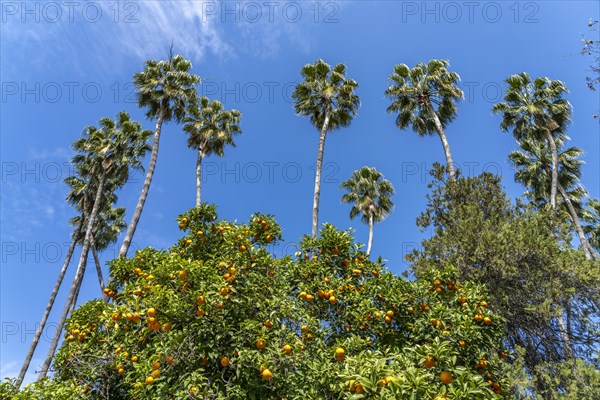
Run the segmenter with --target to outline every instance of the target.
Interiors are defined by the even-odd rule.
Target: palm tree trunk
[[[69,311],[79,284],[83,276],[91,241],[94,223],[98,213],[102,196],[103,188],[106,177],[106,172],[104,169],[100,176],[96,194],[92,210],[88,220],[84,240],[78,265],[74,279],[57,325],[57,329],[50,346],[49,350],[38,377],[38,381],[42,380],[46,376],[55,353],[59,339],[62,334],[62,330]]]
[[[330,116],[330,112],[328,109],[325,114],[323,125],[321,129],[318,150],[315,175],[315,180],[313,204],[312,215],[312,237],[316,237],[318,233],[318,221],[319,207],[320,193],[321,179],[322,165],[326,135],[329,126]]]
[[[163,103],[156,122],[153,144],[150,161],[140,195],[133,215],[127,230],[126,234],[119,252],[119,257],[125,257],[129,248],[143,209],[149,190],[156,164],[159,147],[159,143],[166,105],[167,104]]]
[[[581,245],[585,252],[587,257],[598,261],[598,256],[595,252],[591,246],[584,233],[578,216],[575,209],[572,204],[572,203],[564,189],[559,183],[557,187],[567,206],[568,211],[576,231],[580,240]]]
[[[556,198],[558,182],[558,155],[555,141],[549,129],[544,129],[548,143],[550,147],[552,155],[552,175],[551,190],[550,201],[552,209],[555,210],[556,208]]]
[[[103,275],[101,268],[101,264],[99,258],[95,244],[94,237],[92,234],[91,247],[92,251],[95,265],[98,279],[101,292],[103,296],[105,296],[103,292],[105,286],[104,282]]]
[[[198,150],[198,154],[196,168],[196,208],[200,208],[201,202],[201,188],[202,180],[201,176],[202,170],[202,162],[204,155],[203,153],[202,146],[199,146]]]
[[[367,249],[366,254],[368,257],[370,254],[372,245],[373,237],[373,214],[369,215],[369,236]]]
[[[19,388],[23,381],[32,359],[44,329],[60,288],[68,267],[78,240],[79,240],[84,219],[82,215],[81,221],[74,236],[68,251],[66,258],[60,271],[57,280],[53,289],[41,320],[27,354],[16,382],[16,387]]]
[[[82,277],[77,284],[76,291],[75,289],[75,294],[71,302],[67,316],[72,315],[73,312],[75,308],[77,302],[81,287],[82,287],[83,277],[85,275],[85,271],[87,267],[87,263],[88,261],[86,258],[84,265],[82,276]]]
[[[445,131],[438,116],[433,107],[428,101],[427,103],[427,108],[433,120],[442,143],[445,154],[449,175],[452,180],[456,179],[455,178],[455,169],[453,161],[449,143],[446,137]]]

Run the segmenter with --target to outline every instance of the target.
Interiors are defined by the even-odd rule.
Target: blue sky
[[[506,155],[517,147],[513,137],[499,131],[500,117],[491,114],[492,103],[501,100],[504,78],[520,71],[564,81],[570,90],[568,98],[574,109],[570,143],[586,150],[583,182],[592,197],[600,197],[600,138],[594,114],[600,109],[598,94],[587,90],[585,78],[590,60],[577,54],[589,18],[599,19],[599,5],[592,1],[498,2],[405,2],[383,1],[312,2],[206,2],[181,0],[176,1],[48,3],[2,1],[1,6],[1,189],[0,377],[16,376],[68,248],[72,210],[63,202],[68,189],[61,181],[69,175],[70,145],[87,125],[125,109],[148,130],[154,126],[136,106],[130,81],[134,73],[142,69],[144,60],[165,58],[172,39],[175,50],[193,61],[193,71],[203,77],[202,93],[242,112],[242,134],[223,159],[206,159],[202,200],[216,203],[221,217],[244,222],[255,211],[274,214],[283,228],[285,244],[272,250],[278,255],[294,253],[293,244],[304,234],[309,232],[318,134],[306,118],[295,116],[290,96],[302,66],[321,57],[330,64],[346,63],[348,76],[358,81],[362,105],[352,125],[328,136],[325,149],[320,222],[330,222],[340,228],[355,228],[357,239],[366,243],[367,229],[359,220],[349,221],[349,206],[340,204],[339,184],[364,164],[376,167],[396,186],[395,212],[375,228],[373,254],[382,256],[391,270],[399,274],[408,267],[402,258],[429,232],[419,232],[414,220],[424,208],[429,169],[433,161],[445,161],[438,137],[423,138],[395,127],[394,116],[385,113],[389,102],[383,94],[395,63],[414,64],[434,58],[449,59],[452,69],[460,74],[466,99],[458,105],[458,118],[446,128],[455,161],[468,176],[486,171],[501,174],[509,197],[519,196],[524,189],[515,183]],[[154,180],[132,247],[169,247],[180,235],[174,218],[194,205],[194,152],[188,149],[180,125],[165,125]],[[128,208],[128,222],[143,180],[140,173],[119,194],[119,204]],[[95,276],[87,273],[79,303],[100,295]],[[35,356],[31,371],[40,365],[55,329],[50,325]],[[67,293],[64,286],[49,321],[56,321]],[[103,262],[112,258],[118,250],[117,244],[102,255]],[[65,281],[69,286],[75,269],[73,265]]]

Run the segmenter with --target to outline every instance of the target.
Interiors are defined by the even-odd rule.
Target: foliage
[[[423,228],[433,227],[433,236],[423,241],[422,250],[413,252],[408,258],[412,263],[416,276],[420,277],[433,267],[443,262],[455,266],[459,279],[470,279],[486,286],[495,305],[495,311],[505,318],[507,331],[506,343],[512,351],[523,347],[523,362],[537,390],[543,390],[546,371],[556,375],[568,356],[565,350],[565,337],[558,326],[560,314],[567,320],[566,333],[574,348],[576,356],[591,363],[598,350],[600,305],[598,301],[600,292],[600,264],[586,260],[582,252],[570,248],[569,227],[547,209],[534,210],[519,203],[512,206],[501,188],[498,177],[486,173],[472,178],[460,178],[454,182],[445,177],[443,168],[438,167],[433,170],[434,179],[426,210],[416,221]],[[560,381],[556,391],[566,390],[567,381]]]
[[[337,63],[333,68],[320,59],[313,64],[306,64],[301,71],[301,75],[304,80],[295,87],[292,98],[295,102],[294,107],[296,115],[309,116],[313,125],[319,130],[323,128],[327,114],[329,118],[328,125],[325,127],[326,131],[332,131],[340,127],[345,127],[350,124],[360,105],[360,98],[354,93],[358,87],[357,81],[346,77],[346,65]]]
[[[214,206],[204,204],[180,216],[177,223],[187,233],[168,252],[148,248],[137,252],[135,258],[113,260],[110,267],[114,280],[108,290],[111,302],[91,301],[77,309],[67,323],[65,342],[54,360],[55,378],[28,386],[18,399],[60,399],[59,393],[70,393],[71,398],[172,399],[498,399],[509,384],[504,378],[503,319],[496,314],[481,285],[456,280],[456,270],[448,265],[424,272],[418,281],[406,281],[387,271],[380,260],[369,261],[349,233],[325,224],[319,238],[304,236],[295,257],[275,258],[264,247],[281,240],[281,230],[270,215],[254,214],[248,223],[239,224],[217,219]]]
[[[430,107],[434,109],[443,128],[455,118],[457,111],[456,102],[465,97],[462,91],[458,86],[461,77],[455,72],[448,71],[449,62],[445,60],[437,60],[433,59],[426,64],[421,62],[411,69],[405,64],[396,65],[390,79],[393,84],[386,90],[385,95],[393,101],[387,109],[387,113],[397,113],[396,124],[401,129],[406,129],[410,126],[417,134],[424,136],[438,133]]]
[[[352,176],[341,184],[340,188],[348,191],[342,196],[341,201],[345,203],[353,204],[350,213],[350,218],[353,219],[360,215],[363,222],[368,224],[372,216],[374,222],[380,222],[390,214],[393,208],[393,202],[390,197],[394,194],[394,188],[391,182],[384,178],[382,174],[373,167],[364,166],[359,170],[354,171]]]

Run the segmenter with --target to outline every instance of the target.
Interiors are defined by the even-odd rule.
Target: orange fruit
[[[145,379],[145,381],[146,385],[150,385],[154,382],[154,378],[151,376],[150,376]]]
[[[149,308],[147,311],[148,316],[150,317],[154,317],[156,315],[156,311],[155,308]]]
[[[390,310],[386,312],[386,316],[390,317],[391,318],[395,317],[394,316],[394,312],[391,310]]]
[[[221,357],[220,364],[224,367],[225,367],[229,366],[230,362],[228,357],[226,356],[222,358]]]
[[[484,318],[483,315],[478,313],[478,314],[475,315],[474,318],[476,322],[481,322],[483,319]]]
[[[462,340],[461,339],[458,343],[459,347],[464,348],[466,345],[466,341]]]
[[[339,347],[335,350],[335,358],[339,361],[343,361],[345,358],[345,351],[343,348]]]
[[[159,377],[160,375],[160,370],[156,369],[158,370],[154,370],[151,374],[151,376],[155,379]]]
[[[427,357],[423,362],[424,367],[429,369],[434,367],[436,363],[435,359],[431,357]]]
[[[485,325],[490,325],[492,324],[492,320],[491,318],[486,316],[486,317],[483,318],[483,321]]]
[[[272,322],[270,320],[266,320],[264,324],[265,327],[269,329],[271,329],[273,326]]]
[[[247,250],[246,247],[247,246],[242,245],[240,246],[239,247],[239,251],[241,252],[245,252]]]
[[[331,304],[335,304],[336,302],[336,298],[335,296],[331,296],[330,298],[329,296],[329,303]]]
[[[282,350],[283,350],[284,353],[288,354],[288,355],[292,353],[292,348],[291,346],[286,344],[287,345],[284,345]]]
[[[264,339],[261,338],[256,341],[256,347],[259,349],[263,349],[266,345]]]
[[[268,369],[264,369],[261,374],[264,380],[270,380],[273,376],[272,372]]]
[[[447,385],[451,383],[452,381],[452,375],[450,372],[446,371],[442,371],[440,374],[440,378],[441,382]]]
[[[306,301],[308,302],[312,302],[313,298],[314,297],[310,294],[307,294],[306,297]]]
[[[161,365],[160,362],[156,362],[152,364],[152,369],[155,370],[159,369]]]

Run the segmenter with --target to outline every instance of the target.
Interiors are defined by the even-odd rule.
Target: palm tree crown
[[[298,84],[291,97],[296,101],[294,108],[297,115],[309,116],[314,126],[318,129],[322,129],[327,113],[329,116],[327,131],[331,131],[337,128],[348,126],[360,107],[360,98],[354,93],[358,86],[357,81],[346,78],[346,65],[338,64],[332,68],[320,58],[313,64],[306,64],[301,71],[301,75],[305,80]]]
[[[174,119],[178,122],[182,121],[185,115],[186,104],[194,99],[196,95],[195,85],[200,82],[199,76],[189,73],[192,66],[191,62],[180,55],[176,55],[167,60],[148,60],[143,71],[134,75],[134,84],[137,91],[138,107],[147,109],[146,116],[150,119],[157,118],[162,111],[162,120],[167,121]]]
[[[396,65],[389,79],[394,83],[384,93],[393,101],[387,109],[387,113],[397,113],[396,124],[401,129],[406,129],[410,127],[418,134],[422,136],[438,133],[433,117],[428,106],[432,106],[443,128],[455,118],[457,111],[456,102],[464,97],[463,92],[457,85],[461,77],[455,72],[448,71],[449,62],[445,60],[437,60],[433,59],[427,64],[420,62],[412,69],[405,64]]]
[[[241,112],[235,109],[229,110],[225,110],[223,104],[217,100],[210,101],[208,98],[203,96],[198,101],[193,103],[188,107],[183,130],[189,134],[188,143],[188,147],[202,150],[204,156],[215,154],[219,156],[224,156],[224,148],[227,144],[235,148],[234,136],[241,133],[240,125]]]
[[[364,166],[359,170],[354,171],[351,177],[339,186],[347,191],[340,200],[344,203],[348,203],[353,205],[350,212],[350,218],[353,219],[360,215],[363,222],[369,224],[369,238],[367,250],[367,255],[370,254],[373,232],[373,223],[381,221],[389,215],[393,208],[393,202],[391,198],[394,193],[393,185],[388,180],[384,179],[383,175],[373,167]]]

